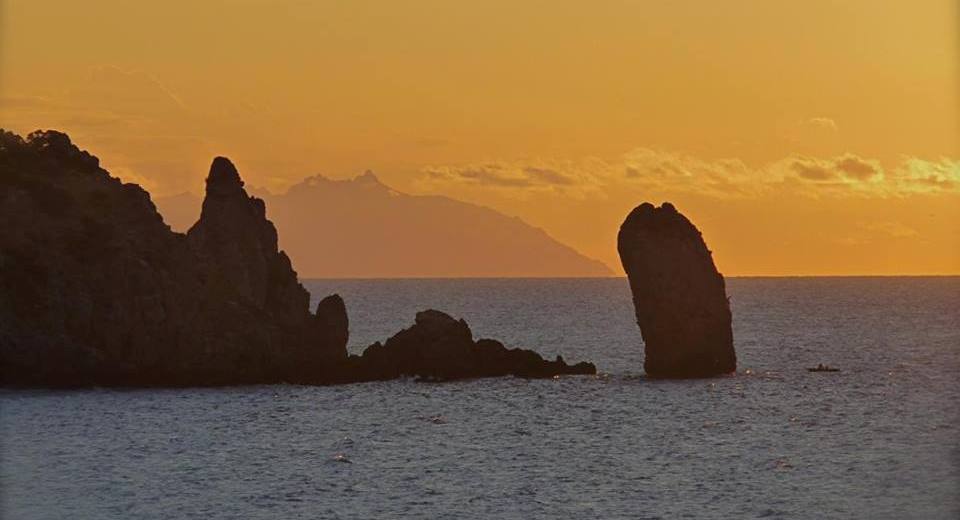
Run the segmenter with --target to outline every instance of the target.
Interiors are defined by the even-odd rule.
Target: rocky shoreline
[[[560,356],[550,362],[531,350],[510,349],[493,339],[475,339],[467,323],[434,309],[417,312],[413,325],[355,355],[348,355],[349,321],[344,300],[336,294],[322,298],[312,313],[309,308],[310,295],[300,283],[288,256],[278,248],[278,236],[261,199],[249,195],[235,166],[223,156],[212,160],[200,218],[185,234],[170,230],[144,189],[110,176],[95,157],[76,147],[65,133],[38,130],[25,138],[0,130],[0,263],[0,386],[76,387],[93,386],[212,386],[285,383],[323,385],[412,377],[432,381],[505,376],[540,378],[568,374],[596,374],[596,366],[586,362],[568,364]],[[696,378],[729,374],[737,369],[726,286],[698,229],[669,202],[657,207],[645,202],[629,213],[618,234],[618,251],[629,281],[645,351],[644,371],[650,378]]]
[[[0,252],[0,386],[78,387],[91,386],[212,386],[279,383],[334,384],[413,376],[431,381],[495,376],[548,377],[564,374],[596,374],[591,363],[568,364],[561,358],[548,362],[533,351],[507,348],[493,339],[474,340],[467,323],[431,309],[417,314],[415,324],[384,342],[369,346],[360,357],[346,354],[349,324],[344,301],[337,295],[328,296],[310,313],[308,293],[299,282],[288,255],[278,249],[276,229],[266,216],[264,201],[248,194],[234,165],[222,156],[212,162],[200,219],[186,234],[174,233],[163,221],[146,191],[134,184],[124,184],[99,166],[99,159],[76,147],[65,133],[38,130],[24,138],[9,132],[0,132]]]

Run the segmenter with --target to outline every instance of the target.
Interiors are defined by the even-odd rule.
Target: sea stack
[[[707,377],[735,372],[736,356],[734,351],[730,309],[723,276],[718,272],[699,230],[671,204],[666,202],[659,208],[644,202],[630,213],[621,226],[618,236],[618,251],[631,288],[637,321],[645,346],[644,368],[648,376],[658,378],[684,378]]]

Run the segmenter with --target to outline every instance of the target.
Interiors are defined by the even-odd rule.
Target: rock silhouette
[[[6,132],[0,138],[0,247],[0,368],[4,382],[46,385],[207,385],[325,380],[328,371],[345,360],[346,320],[310,314],[308,292],[300,285],[286,255],[278,250],[276,232],[266,219],[263,202],[246,194],[234,166],[224,158],[215,158],[207,182],[207,194],[201,218],[186,235],[170,232],[144,190],[111,177],[94,157],[74,146],[64,133],[36,132],[24,139]],[[331,331],[331,324],[344,327],[342,331]]]
[[[362,379],[369,380],[391,379],[403,376],[416,376],[423,380],[440,381],[456,379],[513,375],[523,377],[549,377],[561,374],[596,374],[596,367],[592,364],[584,362],[569,366],[559,355],[554,362],[545,361],[534,351],[518,349],[508,349],[500,342],[488,339],[474,341],[472,332],[465,321],[455,319],[441,311],[427,310],[417,313],[414,325],[403,330],[387,340],[385,344],[376,343],[368,347],[360,357],[355,356],[351,358]]]
[[[643,203],[632,211],[623,222],[618,235],[618,251],[629,280],[637,319],[645,345],[644,368],[649,377],[679,378],[715,376],[736,371],[736,362],[731,323],[731,314],[723,277],[717,270],[699,230],[669,202],[658,208],[649,203]]]
[[[200,218],[186,234],[174,233],[162,220],[146,191],[133,184],[124,184],[99,167],[99,159],[74,146],[67,135],[56,131],[36,131],[25,138],[0,130],[0,292],[0,385],[61,386],[195,386],[274,383],[328,384],[382,378],[369,376],[378,364],[347,357],[348,319],[343,300],[335,294],[321,300],[313,314],[309,309],[309,293],[301,286],[286,254],[278,249],[277,231],[267,218],[263,200],[248,195],[234,164],[221,156],[212,161]],[[476,365],[451,371],[427,358],[413,357],[447,343],[410,347],[410,338],[437,339],[431,332],[387,344],[389,359],[400,361],[404,373],[450,378],[510,374],[537,376],[566,370],[566,364],[544,361],[535,354],[511,354],[496,342],[470,352]],[[453,341],[448,348],[461,354],[461,344]]]

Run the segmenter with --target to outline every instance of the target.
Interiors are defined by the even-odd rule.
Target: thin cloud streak
[[[948,158],[936,160],[907,157],[891,168],[885,169],[878,161],[849,153],[831,158],[792,156],[758,167],[751,167],[739,159],[704,160],[687,154],[638,148],[624,154],[617,162],[591,158],[579,161],[539,160],[529,163],[519,161],[457,166],[437,166],[425,168],[418,180],[418,187],[430,191],[457,185],[511,192],[520,197],[536,192],[556,192],[575,197],[601,196],[612,190],[656,191],[662,193],[692,193],[718,198],[757,198],[769,193],[787,190],[794,195],[818,198],[824,196],[895,197],[921,193],[955,193],[960,191],[960,161]]]

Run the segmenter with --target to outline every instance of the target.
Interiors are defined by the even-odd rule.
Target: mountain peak
[[[264,200],[248,195],[243,187],[244,183],[232,162],[224,157],[215,157],[206,181],[207,193],[203,201],[200,218],[186,234],[193,250],[199,252],[216,276],[231,277],[233,290],[254,302],[263,304],[274,295],[270,287],[283,286],[283,294],[297,294],[298,300],[304,297],[290,283],[296,281],[295,272],[291,277],[281,273],[292,272],[285,254],[278,251],[276,230],[271,221],[267,219]],[[212,273],[209,279],[215,279]]]
[[[218,156],[213,161],[211,165],[209,174],[206,180],[206,185],[207,195],[227,195],[236,193],[242,190],[244,184],[240,177],[236,168],[228,158]]]
[[[374,173],[373,171],[368,169],[362,174],[354,178],[354,181],[359,183],[366,184],[373,184],[382,185],[379,179]]]
[[[480,206],[437,195],[425,196],[402,194],[383,184],[373,172],[366,172],[352,178],[334,180],[319,175],[308,178],[280,194],[269,196],[271,219],[282,232],[283,247],[295,261],[303,277],[452,277],[607,276],[612,273],[607,266],[580,253],[520,219]],[[242,225],[250,227],[250,223],[224,208],[224,225]],[[173,215],[180,204],[173,198],[158,201],[166,216]],[[209,197],[204,203],[204,214],[208,206],[232,205],[233,198]]]

